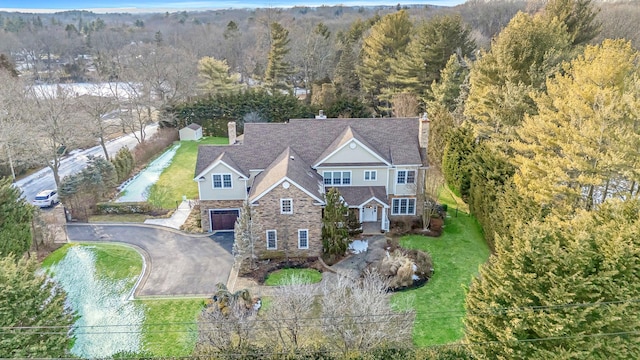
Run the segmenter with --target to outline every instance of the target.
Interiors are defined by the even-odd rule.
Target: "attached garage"
[[[240,209],[220,209],[216,210],[212,209],[208,211],[210,211],[210,217],[211,231],[233,231],[234,229],[235,222],[239,215]]]

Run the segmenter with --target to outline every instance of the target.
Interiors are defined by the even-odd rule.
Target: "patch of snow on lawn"
[[[349,246],[349,250],[350,250],[355,254],[366,252],[368,248],[368,240],[353,240]]]
[[[81,246],[74,246],[68,249],[67,255],[57,264],[51,267],[53,277],[67,293],[67,304],[80,316],[74,325],[74,330],[76,339],[70,353],[82,358],[105,358],[119,352],[137,352],[141,350],[141,331],[144,318],[144,311],[132,302],[126,300],[128,295],[126,287],[127,281],[111,282],[98,278],[95,272],[95,255],[91,250]]]
[[[171,163],[180,145],[180,143],[166,151],[151,163],[137,175],[123,186],[120,190],[124,193],[122,196],[115,200],[115,202],[142,202],[147,200],[149,188],[158,181],[161,174]]]

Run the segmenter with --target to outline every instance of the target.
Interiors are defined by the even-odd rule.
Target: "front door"
[[[378,207],[375,206],[371,207],[365,207],[363,210],[363,217],[362,222],[373,222],[377,221],[377,208]]]

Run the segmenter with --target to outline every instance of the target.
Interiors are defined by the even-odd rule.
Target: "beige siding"
[[[362,162],[379,163],[383,161],[372,154],[369,150],[354,142],[350,142],[355,145],[355,148],[351,148],[350,144],[345,145],[345,146],[325,160],[323,163],[329,164],[334,163],[364,163]]]
[[[240,177],[238,173],[224,165],[223,163],[220,163],[204,175],[205,180],[198,183],[199,187],[200,197],[201,200],[242,200],[247,197],[245,180],[238,178]],[[213,189],[213,181],[212,174],[231,174],[232,184],[232,188]]]
[[[392,172],[392,176],[390,176],[390,182],[392,186],[389,191],[390,194],[401,195],[410,195],[415,196],[417,192],[418,184],[420,179],[418,175],[418,167],[401,167],[396,169]],[[404,170],[411,170],[415,171],[415,182],[412,184],[397,184],[397,172]]]
[[[293,185],[285,189],[282,185],[278,186],[259,199],[258,204],[252,208],[252,217],[261,239],[255,244],[254,248],[260,259],[295,257],[315,257],[320,256],[322,252],[321,229],[322,220],[321,216],[322,206],[315,205],[316,201],[304,192]],[[266,248],[266,230],[277,230],[277,249],[271,250]],[[298,249],[298,229],[307,229],[309,249]],[[280,199],[293,199],[293,214],[280,214]]]
[[[370,167],[357,167],[351,168],[339,167],[318,167],[317,172],[323,177],[323,172],[328,171],[351,171],[351,186],[387,186],[388,182],[387,175],[388,177],[388,170],[386,167],[382,168]],[[376,171],[377,181],[364,181],[364,175],[365,171]]]

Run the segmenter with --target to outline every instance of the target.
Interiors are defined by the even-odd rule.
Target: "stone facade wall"
[[[210,209],[241,209],[243,204],[243,200],[200,200],[201,224],[202,228],[205,232],[210,231],[211,228],[209,212]]]
[[[397,196],[389,195],[388,202],[390,206],[388,210],[389,220],[392,221],[406,221],[414,219],[418,219],[421,218],[422,213],[424,206],[424,204],[420,202],[420,196],[410,195],[404,195],[406,196],[398,195]],[[393,204],[392,199],[396,198],[416,198],[416,206],[415,215],[392,215]]]
[[[261,198],[252,209],[252,217],[260,238],[254,246],[255,252],[260,259],[274,259],[312,257],[319,257],[322,253],[321,229],[322,225],[322,206],[313,204],[318,202],[292,184],[287,188],[279,185]],[[266,230],[277,230],[277,249],[267,249],[266,236]],[[298,229],[308,229],[308,249],[298,249],[298,233]],[[280,207],[280,199],[293,199],[293,214],[281,214]]]

